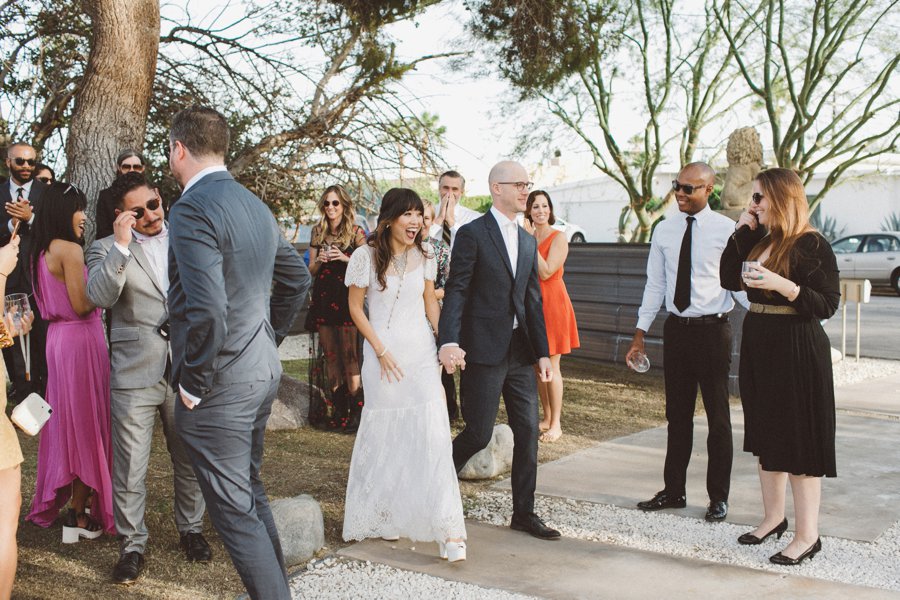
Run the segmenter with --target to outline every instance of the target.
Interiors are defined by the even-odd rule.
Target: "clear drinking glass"
[[[12,315],[13,324],[16,329],[16,333],[22,333],[22,319],[31,314],[31,309],[27,294],[23,293],[15,293],[5,296],[5,313]]]
[[[640,352],[636,352],[629,357],[626,362],[630,368],[639,373],[644,373],[648,371],[650,367],[650,362],[646,354]]]
[[[761,278],[761,276],[755,274],[754,268],[760,266],[760,261],[752,261],[744,261],[742,264],[742,278]]]

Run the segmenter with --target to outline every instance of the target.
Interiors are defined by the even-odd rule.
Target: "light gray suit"
[[[277,348],[301,308],[312,277],[297,252],[287,243],[269,209],[255,196],[224,171],[207,173],[173,205],[170,216],[169,302],[173,359],[172,383],[201,401],[190,411],[180,402],[176,404],[176,426],[195,468],[212,519],[252,600],[290,599],[281,545],[260,476],[264,433],[282,371]]]
[[[85,255],[89,273],[87,295],[93,303],[108,310],[111,318],[110,340],[111,352],[111,397],[114,511],[116,528],[121,540],[120,553],[145,551],[148,534],[144,519],[146,500],[145,482],[156,413],[160,415],[174,471],[175,521],[179,533],[201,532],[205,504],[195,474],[174,426],[175,394],[168,381],[169,345],[157,328],[168,319],[166,295],[141,245],[134,238],[128,248],[130,256],[126,256],[114,243],[114,236],[109,236],[93,243]]]

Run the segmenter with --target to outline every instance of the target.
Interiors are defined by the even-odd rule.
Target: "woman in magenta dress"
[[[33,223],[30,265],[35,299],[42,314],[49,323],[46,348],[48,371],[46,399],[55,411],[40,434],[36,491],[27,520],[44,527],[50,527],[71,497],[71,507],[65,517],[63,529],[63,543],[75,543],[81,538],[97,538],[103,531],[114,533],[111,486],[109,362],[100,312],[87,298],[85,291],[87,269],[84,262],[82,246],[84,232],[86,199],[81,191],[69,184],[55,183],[44,193],[41,209]],[[90,515],[86,510],[91,495]]]

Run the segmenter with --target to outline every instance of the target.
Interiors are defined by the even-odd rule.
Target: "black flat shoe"
[[[541,519],[533,513],[519,517],[514,515],[511,522],[510,527],[514,530],[526,532],[534,537],[545,540],[554,540],[560,538],[560,532],[545,525]]]
[[[792,566],[796,566],[801,564],[807,558],[812,559],[822,548],[821,540],[819,537],[816,542],[807,550],[796,558],[791,558],[784,555],[780,552],[770,557],[769,561],[777,565]]]
[[[180,544],[185,553],[186,557],[189,562],[196,562],[207,563],[211,561],[212,555],[210,547],[201,532],[188,532],[181,534]]]
[[[664,490],[659,492],[651,499],[637,503],[637,507],[645,511],[656,511],[668,508],[686,508],[686,497],[682,495],[677,496],[669,493]]]
[[[144,557],[140,552],[132,551],[121,555],[114,568],[112,576],[115,583],[122,585],[130,585],[136,582],[142,573],[144,565]]]
[[[746,533],[738,537],[739,544],[746,545],[758,545],[765,541],[766,539],[774,534],[779,540],[788,527],[788,520],[785,518],[781,523],[760,538],[750,533]]]
[[[727,516],[728,510],[727,501],[713,501],[708,505],[708,509],[705,515],[705,520],[709,522],[716,522],[723,521]]]

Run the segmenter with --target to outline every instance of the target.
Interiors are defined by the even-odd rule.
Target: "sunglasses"
[[[146,209],[143,207],[138,207],[131,210],[134,214],[136,220],[140,220],[144,217],[146,210],[153,211],[157,210],[160,206],[160,199],[154,199],[147,202]]]
[[[701,185],[697,185],[681,184],[676,180],[672,180],[672,188],[676,193],[680,190],[684,191],[685,194],[690,195],[694,193],[697,190],[705,189],[708,186],[705,184]]]
[[[144,165],[140,164],[121,164],[119,167],[120,171],[126,172],[130,171],[134,171],[141,172],[144,170]]]
[[[36,159],[28,158],[16,157],[9,159],[13,162],[18,166],[23,166],[26,164],[33,167],[36,163]]]
[[[753,193],[751,197],[753,203],[758,204],[759,204],[764,197],[763,194],[759,193]]]
[[[42,176],[44,177],[40,177],[34,178],[46,184],[50,184],[52,182],[52,178],[49,176]]]
[[[326,200],[322,202],[323,208],[326,208],[330,206],[334,207],[338,207],[340,205],[340,201],[338,200],[334,200],[330,201]]]

